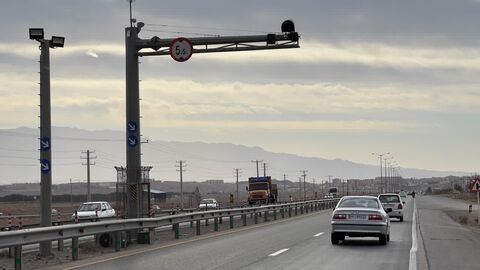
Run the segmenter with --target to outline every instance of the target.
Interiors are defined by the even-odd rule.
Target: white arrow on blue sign
[[[48,137],[44,137],[40,139],[40,150],[43,151],[48,151],[50,148],[50,138]]]
[[[41,172],[44,173],[49,173],[51,168],[50,163],[51,162],[47,159],[44,159],[40,161],[41,167]]]
[[[129,133],[135,133],[137,129],[137,124],[133,121],[129,121],[127,125],[128,134]]]
[[[137,137],[134,135],[129,135],[127,141],[128,145],[131,147],[135,147],[137,144]]]

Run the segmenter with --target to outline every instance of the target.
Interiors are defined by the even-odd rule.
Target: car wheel
[[[338,235],[337,237],[340,241],[344,241],[345,239],[345,235]]]
[[[403,217],[401,217],[399,218],[400,222],[403,222]]]
[[[390,234],[388,234],[386,238],[387,242],[391,241],[390,240]]]
[[[334,233],[332,233],[331,236],[331,242],[333,245],[337,245],[339,244],[339,240],[336,234]]]
[[[379,241],[380,245],[386,245],[387,243],[387,235],[382,235],[379,237]]]

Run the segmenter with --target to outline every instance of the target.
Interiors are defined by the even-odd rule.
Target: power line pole
[[[304,202],[306,199],[306,174],[307,170],[300,171],[304,174],[302,174],[303,179],[304,193]]]
[[[285,194],[286,191],[286,174],[283,174],[283,190]]]
[[[184,206],[183,195],[183,172],[186,170],[184,169],[186,166],[186,161],[181,160],[176,162],[180,164],[175,166],[180,169],[176,170],[180,172],[180,196],[181,204],[180,206],[183,211]]]
[[[81,157],[79,158],[87,160],[87,162],[81,164],[87,166],[87,202],[91,202],[91,191],[90,172],[90,167],[91,165],[95,165],[95,163],[92,164],[91,161],[92,159],[96,159],[98,157],[89,155],[95,153],[95,150],[91,151],[92,150],[85,150],[87,151],[82,151],[82,154],[86,154],[86,157]]]
[[[301,198],[301,189],[302,183],[301,185],[302,179],[303,178],[299,177],[299,190],[298,199],[300,202]]]
[[[381,186],[382,186],[383,179],[383,175],[382,162],[383,156],[389,155],[391,153],[389,152],[381,154],[373,153],[371,154],[374,155],[378,157],[380,161],[380,182]],[[383,189],[385,189],[384,192],[386,192],[386,187],[387,186],[384,186]],[[386,183],[383,183],[385,185],[386,185]]]
[[[73,204],[73,189],[72,184],[72,180],[70,177],[70,201],[72,207]]]
[[[316,189],[316,187],[315,180],[316,182],[315,178],[312,178],[313,184],[313,194],[314,198],[316,198],[315,195]]]
[[[239,177],[240,171],[239,173],[239,168],[237,168],[235,169],[236,183],[236,203],[238,207],[239,204]]]
[[[255,160],[250,162],[255,163],[256,163],[257,178],[258,176],[259,178],[259,162],[263,162],[263,160]]]
[[[264,177],[266,177],[266,165],[268,164],[264,163],[263,163]]]

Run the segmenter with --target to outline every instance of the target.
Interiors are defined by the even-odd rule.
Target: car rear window
[[[376,199],[370,198],[347,198],[343,200],[339,204],[338,208],[379,208],[378,202]]]
[[[380,195],[379,198],[382,203],[399,203],[400,201],[400,199],[398,195]]]

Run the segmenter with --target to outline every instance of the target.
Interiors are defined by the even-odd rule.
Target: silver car
[[[331,243],[335,245],[339,244],[339,241],[344,241],[345,237],[378,237],[381,245],[386,245],[390,238],[390,222],[389,217],[378,198],[373,196],[345,196],[339,201],[332,214],[331,229]]]

